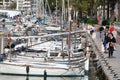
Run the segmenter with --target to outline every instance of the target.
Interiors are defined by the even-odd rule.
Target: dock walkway
[[[116,50],[114,51],[113,56],[112,58],[108,58],[108,53],[104,53],[103,50],[102,42],[101,41],[99,37],[99,32],[96,31],[94,34],[95,34],[95,38],[93,38],[94,42],[96,43],[97,47],[98,48],[100,53],[98,57],[99,57],[100,63],[104,72],[107,77],[108,78],[104,80],[120,80],[120,44],[116,43],[115,47],[116,45]]]

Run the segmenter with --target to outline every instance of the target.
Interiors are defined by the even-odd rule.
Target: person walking
[[[116,42],[116,40],[112,33],[108,33],[108,40],[107,38],[108,47],[107,47],[109,55],[108,54],[109,57],[113,56],[114,46]]]
[[[109,32],[111,33],[115,30],[114,25],[111,25],[110,29],[109,27]]]
[[[102,39],[104,48],[104,53],[107,53],[107,51],[108,39],[109,28],[110,27],[106,26],[104,31],[104,35]]]
[[[114,48],[114,44],[111,42],[109,43],[108,52],[109,53],[108,55],[109,59],[111,57],[113,57]]]
[[[104,29],[102,25],[99,29],[100,35],[100,36],[101,42],[104,35]]]
[[[104,34],[103,40],[104,52],[105,53],[107,53],[107,49],[108,37],[106,31]]]
[[[114,44],[116,43],[116,40],[113,34],[112,33],[108,33],[108,40],[107,41],[108,43],[111,42]]]

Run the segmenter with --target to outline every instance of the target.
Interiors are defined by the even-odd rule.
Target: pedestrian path
[[[94,40],[101,54],[99,56],[100,59],[101,57],[100,62],[101,64],[104,71],[104,72],[108,78],[110,80],[120,80],[120,46],[117,42],[116,45],[116,49],[113,54],[113,57],[109,58],[108,57],[108,53],[104,53],[103,51],[103,47],[101,41],[99,37],[99,32],[95,32],[96,38],[94,38]]]

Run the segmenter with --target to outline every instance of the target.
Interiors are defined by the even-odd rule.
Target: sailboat
[[[82,51],[82,53],[78,52],[74,52],[70,57],[70,61],[68,61],[69,56],[66,52],[67,55],[63,56],[65,57],[64,59],[62,55],[59,51],[58,54],[57,53],[53,53],[58,55],[52,55],[50,55],[45,57],[33,56],[35,57],[31,56],[25,56],[15,55],[17,54],[13,55],[11,52],[11,55],[8,56],[6,60],[5,58],[3,61],[0,62],[1,69],[0,67],[0,74],[10,75],[27,76],[27,75],[32,76],[44,76],[44,72],[46,71],[47,72],[47,76],[54,77],[75,77],[79,76],[80,78],[80,76],[84,77],[85,66],[89,65],[88,64],[88,60],[86,60],[86,58],[83,53]],[[51,35],[45,35],[47,36],[51,36],[56,34],[49,34]],[[59,35],[61,34],[57,34],[55,35]],[[52,53],[51,51],[51,54],[54,54]],[[13,58],[8,58],[11,57]],[[29,35],[28,37],[30,37]]]
[[[46,55],[42,57],[38,55],[34,56],[22,56],[18,54],[12,54],[11,51],[7,58],[6,59],[2,59],[4,60],[0,62],[0,74],[9,75],[26,76],[45,76],[47,72],[47,77],[83,77],[83,78],[87,76],[88,75],[87,73],[89,69],[88,68],[89,63],[89,59],[86,58],[84,54],[84,52],[74,52],[71,48],[72,44],[68,44],[71,45],[71,46],[68,46],[68,51],[64,52],[64,54],[59,51],[58,52],[56,51],[53,52],[51,51]],[[35,37],[39,38],[38,37],[55,36],[59,36],[57,35],[63,36],[64,34],[68,35],[68,38],[70,42],[70,35],[73,33],[77,33],[77,31],[73,31],[73,32],[68,31],[70,32],[58,33],[51,34],[40,36],[27,36],[28,38]],[[83,31],[78,31],[79,32],[85,32]],[[25,38],[27,37],[22,36]]]

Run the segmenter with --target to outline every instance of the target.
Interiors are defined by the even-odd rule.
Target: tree
[[[105,7],[107,3],[106,0],[97,0],[95,4],[96,4],[96,8],[100,6],[101,4],[102,7],[103,13],[102,16],[103,14],[103,19],[105,19],[105,14],[106,8]]]
[[[78,16],[77,20],[79,21],[82,20],[83,16],[82,14],[85,12],[87,12],[88,8],[87,4],[87,0],[71,0],[70,3],[71,4],[73,5],[73,9],[71,13],[72,14],[75,12],[73,11],[78,12]]]
[[[56,0],[48,0],[48,2],[50,6],[52,13],[56,8]],[[62,4],[62,0],[57,0],[58,11],[59,10],[61,10],[62,9],[61,4]]]
[[[98,0],[69,0],[70,1],[70,5],[72,5],[73,9],[72,8],[71,14],[73,15],[74,12],[78,12],[80,14],[78,15],[80,20],[80,17],[82,20],[82,16],[83,12],[89,13],[88,10],[89,8],[90,12],[90,15],[92,18],[93,14],[94,12],[95,14],[96,6],[95,8],[97,1]],[[54,11],[56,7],[56,0],[48,0],[51,10]],[[62,5],[62,0],[57,0],[58,2],[57,1],[58,6],[58,10],[62,11],[60,10],[62,10],[62,6],[61,3]],[[67,2],[68,0],[65,0],[65,7],[67,10],[67,5],[68,3]],[[89,5],[88,3],[89,1]],[[73,16],[72,15],[72,17],[73,17]]]
[[[116,0],[110,0],[110,6],[111,10],[110,8],[111,21],[113,22],[115,17],[114,15],[114,11],[116,2]]]
[[[17,6],[16,2],[12,2],[8,8],[11,9],[16,9],[16,5]]]
[[[118,0],[118,14],[120,14],[120,0]],[[120,21],[120,15],[118,15],[118,21]]]
[[[93,17],[94,7],[94,6],[96,2],[96,0],[87,0],[88,6],[88,16]]]

